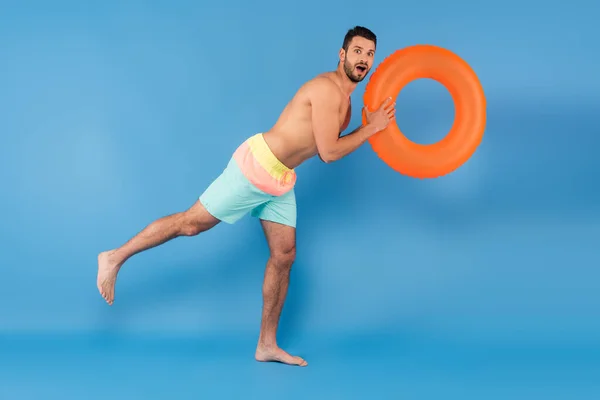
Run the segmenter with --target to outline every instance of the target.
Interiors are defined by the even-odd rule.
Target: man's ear
[[[344,62],[345,56],[345,50],[342,48],[340,48],[339,53],[339,58],[340,62]]]

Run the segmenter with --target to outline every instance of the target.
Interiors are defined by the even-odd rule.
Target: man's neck
[[[341,91],[349,98],[354,90],[358,84],[352,81],[351,81],[345,73],[345,72],[341,71],[338,69],[335,71],[339,78],[340,86]]]

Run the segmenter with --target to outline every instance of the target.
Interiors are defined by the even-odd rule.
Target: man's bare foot
[[[306,361],[300,357],[296,356],[293,356],[276,346],[265,346],[259,344],[256,351],[255,357],[257,361],[264,362],[278,362],[286,364],[302,366],[303,367],[308,365]]]
[[[111,260],[111,251],[106,251],[98,254],[97,288],[102,296],[109,305],[112,305],[114,301],[115,286],[116,280],[120,265]]]

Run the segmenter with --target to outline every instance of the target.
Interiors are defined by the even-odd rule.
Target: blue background
[[[417,2],[380,2],[224,2],[220,5],[187,2],[0,2],[0,175],[2,186],[0,329],[0,397],[7,399],[52,398],[231,398],[401,398],[545,398],[598,398],[600,363],[599,273],[600,195],[598,188],[600,125],[594,113],[600,109],[598,6],[589,1]],[[345,31],[356,24],[367,26],[379,36],[377,62],[398,48],[418,43],[438,44],[460,54],[480,76],[488,101],[488,122],[484,140],[474,156],[453,175],[433,180],[418,180],[398,175],[377,158],[368,145],[330,166],[313,159],[298,169],[298,253],[279,335],[281,347],[308,359],[308,369],[253,361],[260,319],[262,277],[268,253],[259,223],[249,217],[232,226],[222,225],[198,237],[180,239],[132,258],[120,274],[115,305],[109,308],[96,291],[96,253],[119,245],[154,219],[189,207],[224,167],[234,148],[249,135],[268,129],[299,85],[322,71],[334,69]],[[412,140],[425,143],[441,139],[453,122],[452,99],[441,85],[427,80],[411,83],[397,99],[398,124]],[[364,82],[352,96],[355,111],[349,131],[359,124]]]

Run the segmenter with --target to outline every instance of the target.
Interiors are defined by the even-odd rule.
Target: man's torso
[[[280,161],[290,168],[295,168],[306,160],[318,154],[312,126],[312,113],[311,98],[314,94],[314,86],[324,84],[324,79],[333,79],[333,73],[324,73],[305,83],[297,92],[281,113],[276,123],[269,131],[264,133],[264,137],[271,150]],[[351,119],[351,107],[350,98],[345,96],[340,89],[339,95],[341,99],[338,115],[340,128],[340,133],[346,129]]]

